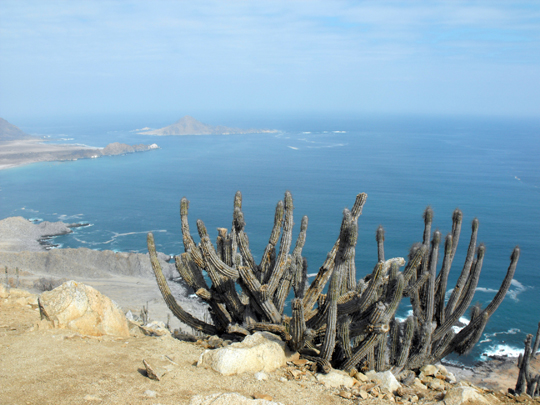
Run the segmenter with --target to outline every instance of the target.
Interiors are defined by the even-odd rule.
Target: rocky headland
[[[176,122],[168,126],[158,129],[151,130],[146,128],[138,132],[139,134],[163,136],[168,135],[217,135],[240,134],[269,133],[279,132],[277,130],[259,129],[249,129],[233,128],[220,125],[216,126],[208,125],[203,123],[188,115],[186,115]]]
[[[159,148],[157,144],[145,145],[141,144],[137,145],[130,145],[116,142],[110,144],[103,148],[99,148],[86,146],[67,144],[53,144],[42,139],[25,133],[17,127],[0,118],[0,170],[32,163],[52,161],[71,161],[82,159],[96,158],[106,156],[112,156],[153,150]]]

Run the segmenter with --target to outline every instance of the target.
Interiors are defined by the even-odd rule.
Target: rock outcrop
[[[97,336],[108,335],[128,337],[129,331],[126,318],[122,311],[114,302],[91,287],[74,281],[68,281],[55,289],[41,294],[38,301],[41,319],[47,321],[56,328],[69,329],[84,335]]]
[[[72,232],[68,225],[62,222],[57,222],[53,223],[45,221],[38,224],[34,224],[22,217],[10,217],[0,221],[0,251],[9,252],[29,251],[34,252],[45,250],[40,240],[47,237],[65,234]]]
[[[85,248],[55,249],[43,252],[0,252],[0,263],[11,268],[18,267],[20,270],[63,277],[67,275],[85,277],[106,277],[112,274],[150,278],[153,274],[148,254],[116,252],[110,251],[97,251]],[[160,253],[160,261],[166,272],[165,277],[171,279],[177,275],[174,264],[166,262],[171,257]]]
[[[254,373],[262,371],[270,372],[286,365],[287,357],[285,344],[280,338],[273,334],[266,332],[258,332],[254,334],[246,337],[242,342],[233,344],[229,346],[217,349],[205,351],[200,357],[197,366],[213,369],[223,375],[230,375],[246,373]]]

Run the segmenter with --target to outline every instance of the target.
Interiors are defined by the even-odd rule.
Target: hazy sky
[[[540,116],[540,1],[532,1],[219,1],[48,1],[0,0],[0,117],[93,113],[135,113],[178,112],[178,116],[199,111],[272,112],[432,113]]]

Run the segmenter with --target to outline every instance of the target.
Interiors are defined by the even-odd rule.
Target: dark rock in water
[[[86,222],[84,223],[78,223],[66,224],[67,227],[71,229],[72,228],[86,227],[91,226],[91,224]]]

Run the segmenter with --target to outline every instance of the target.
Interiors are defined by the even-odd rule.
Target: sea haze
[[[458,206],[464,213],[463,231],[449,282],[453,286],[463,263],[474,216],[480,219],[479,240],[487,246],[482,274],[474,301],[486,305],[499,287],[509,265],[509,257],[516,244],[522,249],[513,287],[504,302],[491,319],[479,344],[470,355],[452,359],[468,364],[483,358],[482,354],[504,350],[511,354],[522,349],[526,333],[535,333],[539,321],[540,205],[540,122],[527,120],[454,118],[395,118],[383,117],[367,119],[312,117],[282,120],[278,118],[222,123],[231,126],[280,129],[278,134],[183,136],[158,137],[137,135],[133,130],[147,125],[136,120],[72,120],[67,124],[38,124],[20,125],[25,132],[50,136],[58,141],[103,146],[115,141],[127,143],[157,143],[162,149],[137,154],[58,163],[42,163],[0,171],[0,218],[19,215],[29,219],[71,222],[87,222],[93,225],[55,239],[62,247],[85,247],[102,250],[146,252],[146,233],[153,230],[160,251],[170,254],[183,253],[179,214],[179,199],[185,195],[190,201],[190,222],[196,238],[195,219],[202,219],[213,236],[217,227],[231,227],[234,192],[243,192],[243,207],[252,251],[259,260],[271,230],[276,203],[288,189],[294,196],[296,233],[302,216],[308,215],[309,223],[305,250],[310,273],[316,273],[338,235],[343,207],[351,207],[357,193],[367,192],[368,198],[359,222],[359,238],[357,248],[357,273],[360,278],[373,270],[377,255],[375,231],[380,223],[386,229],[386,257],[405,257],[411,245],[422,239],[424,209],[429,204],[435,212],[434,228],[445,234],[450,231],[452,211]],[[410,309],[405,299],[399,315],[405,317]],[[168,125],[156,118],[156,127]]]

